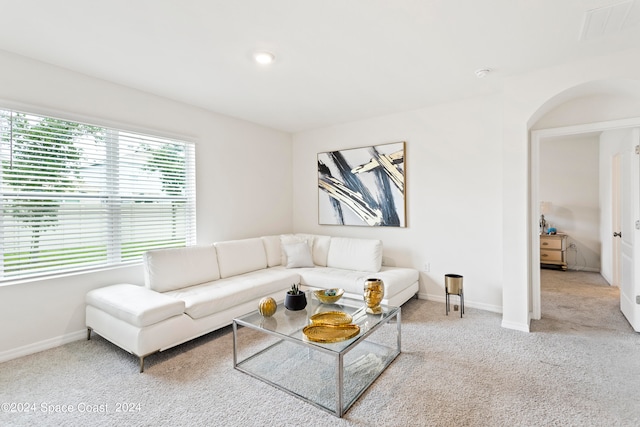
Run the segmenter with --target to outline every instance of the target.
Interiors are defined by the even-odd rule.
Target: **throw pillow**
[[[293,243],[284,245],[283,248],[286,254],[287,260],[286,268],[291,268],[314,267],[311,251],[307,243],[300,242],[298,243]]]
[[[281,252],[281,264],[286,267],[288,263],[287,256],[283,246],[296,243],[305,243],[308,245],[313,257],[313,237],[304,237],[297,235],[290,234],[280,235],[281,246],[280,244]]]

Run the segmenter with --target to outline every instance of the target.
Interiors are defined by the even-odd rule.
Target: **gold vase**
[[[378,314],[382,313],[382,309],[380,305],[384,296],[384,284],[382,280],[375,278],[370,278],[365,280],[364,287],[364,299],[366,306],[366,312],[372,314]]]

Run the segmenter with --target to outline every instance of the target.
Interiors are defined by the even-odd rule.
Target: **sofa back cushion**
[[[375,272],[380,271],[382,263],[382,254],[383,250],[382,241],[374,239],[362,239],[338,237],[331,237],[327,259],[327,266],[329,267],[360,271]]]
[[[261,238],[252,238],[247,239],[219,242],[214,244],[217,252],[220,275],[221,279],[258,270],[267,268],[267,257],[265,247]]]
[[[264,245],[267,257],[267,261],[268,267],[272,267],[276,266],[281,265],[281,248],[280,235],[261,236]]]
[[[160,292],[165,292],[212,281],[220,279],[220,275],[217,258],[216,249],[213,245],[202,245],[188,247],[153,250],[146,252],[143,256],[145,279],[145,285],[150,289]]]

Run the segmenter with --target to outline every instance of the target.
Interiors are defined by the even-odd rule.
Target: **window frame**
[[[181,144],[185,147],[185,156],[184,169],[187,182],[185,186],[185,215],[188,220],[185,226],[184,246],[195,245],[197,233],[196,202],[196,156],[197,142],[195,138],[179,134],[136,126],[126,125],[122,123],[35,107],[31,105],[13,103],[0,101],[0,109],[4,112],[9,111],[34,116],[98,127],[110,131],[123,132],[129,134]],[[39,272],[33,269],[17,274],[4,275],[4,250],[0,261],[0,286],[78,274],[88,273],[130,266],[143,263],[141,255],[137,258],[128,260],[121,257],[121,251],[124,243],[120,236],[114,236],[110,234],[100,243],[108,242],[107,258],[106,262],[91,266],[73,265],[69,268],[61,268]],[[119,222],[118,212],[108,215],[109,221]],[[3,228],[0,223],[0,243],[4,243]],[[0,186],[0,196],[4,197],[4,191]],[[4,200],[0,200],[0,208],[4,208]],[[111,227],[110,230],[119,230],[119,227]],[[0,214],[0,222],[4,221]]]

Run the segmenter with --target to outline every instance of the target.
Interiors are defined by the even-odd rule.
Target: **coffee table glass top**
[[[307,305],[304,310],[296,311],[287,310],[282,303],[278,305],[276,313],[270,317],[263,317],[257,310],[244,316],[237,318],[237,322],[242,325],[256,327],[275,334],[282,335],[298,340],[307,342],[312,345],[320,346],[331,352],[342,352],[351,345],[353,341],[366,334],[370,329],[396,315],[398,307],[383,306],[383,313],[374,315],[366,313],[364,301],[343,297],[335,304],[324,304],[317,300],[311,293],[307,291]],[[352,338],[342,342],[325,344],[308,340],[302,331],[304,327],[311,323],[310,317],[314,315],[334,311],[345,312],[352,317],[352,324],[358,325],[360,329],[359,334]]]

